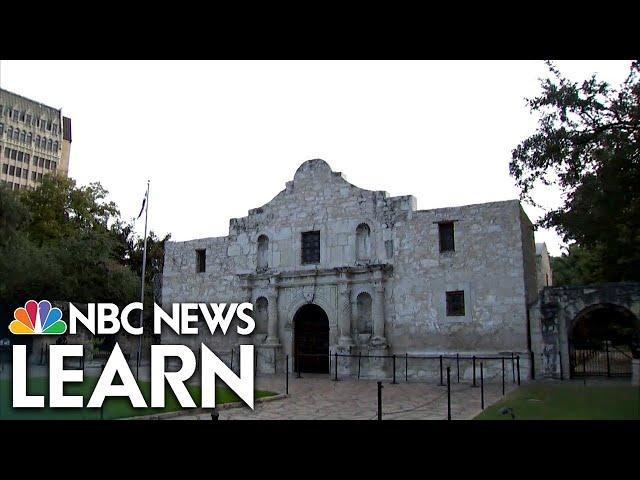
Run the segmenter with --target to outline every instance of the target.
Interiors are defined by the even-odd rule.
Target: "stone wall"
[[[233,323],[229,334],[178,339],[169,332],[163,332],[162,342],[192,342],[192,348],[198,348],[201,341],[216,351],[227,351],[241,343],[254,343],[264,350],[259,366],[268,371],[274,370],[268,359],[292,354],[295,312],[305,303],[314,303],[323,308],[329,318],[331,351],[393,354],[448,353],[490,354],[515,351],[527,358],[527,325],[525,269],[536,260],[530,259],[532,235],[530,225],[517,200],[421,211],[416,210],[416,199],[411,196],[390,197],[386,192],[361,189],[347,182],[341,173],[335,172],[322,160],[312,160],[302,164],[284,190],[268,203],[249,212],[248,216],[230,220],[229,236],[166,243],[162,295],[164,309],[170,309],[173,302],[255,302],[262,296],[268,301],[268,332],[245,338],[234,333]],[[308,231],[320,231],[320,263],[301,264],[301,234]],[[440,253],[438,225],[439,221],[454,221],[456,251]],[[465,314],[456,318],[446,316],[446,291],[464,290]],[[370,295],[372,331],[358,332],[358,294]],[[360,224],[369,226],[368,258],[356,258],[357,232]],[[268,236],[267,266],[258,270],[258,236]],[[381,362],[364,368],[373,376],[388,375],[390,366]],[[206,272],[196,273],[196,249],[206,249]],[[527,245],[523,247],[523,231],[527,232]],[[353,367],[348,365],[343,368],[346,373]]]

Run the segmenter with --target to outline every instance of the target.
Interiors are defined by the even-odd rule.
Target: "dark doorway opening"
[[[612,304],[600,304],[585,309],[576,316],[569,332],[569,346],[570,368],[571,377],[599,376],[616,377],[631,376],[632,358],[632,351],[631,346],[634,336],[639,328],[638,320],[628,309]]]
[[[329,324],[327,315],[322,308],[314,304],[308,304],[303,306],[298,310],[293,319],[294,331],[294,367],[296,371],[312,373],[329,373]]]

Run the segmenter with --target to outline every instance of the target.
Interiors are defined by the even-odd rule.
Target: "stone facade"
[[[523,379],[528,376],[528,306],[537,299],[535,249],[532,226],[517,200],[418,211],[414,196],[390,197],[386,192],[361,189],[347,182],[341,173],[333,172],[327,163],[317,159],[304,162],[283,190],[266,205],[249,211],[248,216],[230,220],[229,236],[166,243],[162,289],[163,307],[169,311],[172,303],[187,302],[266,302],[266,327],[250,337],[238,337],[232,327],[227,335],[207,335],[189,340],[164,331],[162,343],[191,341],[195,350],[202,341],[215,351],[227,352],[241,343],[254,343],[258,348],[258,371],[283,368],[283,357],[294,353],[294,315],[305,303],[320,305],[329,320],[329,351],[369,354],[440,354],[453,353],[482,355],[515,352],[522,356]],[[320,262],[304,264],[301,237],[304,232],[320,232]],[[363,376],[389,376],[389,362],[372,360],[362,364]],[[454,250],[441,251],[440,227],[441,222],[453,222]],[[447,292],[463,292],[464,310],[456,315],[447,315]],[[431,366],[412,370],[412,375],[437,375],[437,360]],[[354,361],[340,364],[340,374],[354,373]],[[204,250],[205,272],[198,272],[198,258]],[[463,377],[472,375],[466,367]]]

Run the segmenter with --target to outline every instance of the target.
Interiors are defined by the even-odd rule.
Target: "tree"
[[[139,277],[119,258],[122,224],[116,204],[104,201],[108,192],[98,183],[78,188],[73,180],[61,177],[45,177],[41,185],[33,191],[13,192],[2,186],[0,190],[0,277],[0,310],[5,324],[11,320],[11,312],[30,298],[69,301],[82,303],[97,302],[108,302],[124,305],[136,300],[139,290]]]
[[[559,257],[551,257],[551,265],[553,272],[553,282],[555,286],[572,285],[584,285],[606,281],[606,278],[601,267],[601,256],[591,250],[587,250],[575,244],[568,247],[568,252],[564,253]]]
[[[36,190],[24,191],[22,198],[22,202],[31,213],[32,217],[27,230],[31,240],[40,245],[47,242],[55,241],[84,232],[109,232],[110,223],[120,225],[119,219],[120,213],[115,203],[103,201],[109,193],[98,183],[93,183],[85,187],[77,187],[74,179],[56,175],[46,175]]]
[[[597,276],[606,281],[640,280],[640,165],[640,61],[634,61],[627,79],[616,89],[593,76],[579,84],[564,78],[551,62],[547,62],[552,77],[541,80],[542,94],[527,101],[530,110],[540,115],[536,132],[518,145],[512,152],[510,171],[521,191],[521,199],[536,205],[533,196],[534,189],[541,184],[558,186],[563,194],[563,204],[558,208],[548,211],[538,224],[544,227],[554,228],[562,235],[565,242],[574,242],[594,260],[601,272]]]

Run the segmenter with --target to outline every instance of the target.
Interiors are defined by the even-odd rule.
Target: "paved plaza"
[[[246,406],[219,410],[220,420],[375,420],[377,416],[377,382],[370,380],[342,379],[336,382],[331,380],[328,375],[304,374],[303,378],[290,377],[288,397],[282,399],[256,404],[253,411]],[[382,390],[383,420],[442,420],[447,418],[447,386],[438,386],[437,382],[425,383],[411,383],[400,382],[396,385],[385,380]],[[474,388],[467,383],[453,383],[451,397],[452,419],[471,419],[481,411],[480,387]],[[255,388],[283,393],[285,388],[283,375],[258,377]],[[501,383],[485,384],[485,406],[495,403],[503,396]],[[171,419],[211,420],[210,413],[195,415],[186,414]],[[516,386],[511,383],[506,383],[507,393]]]

